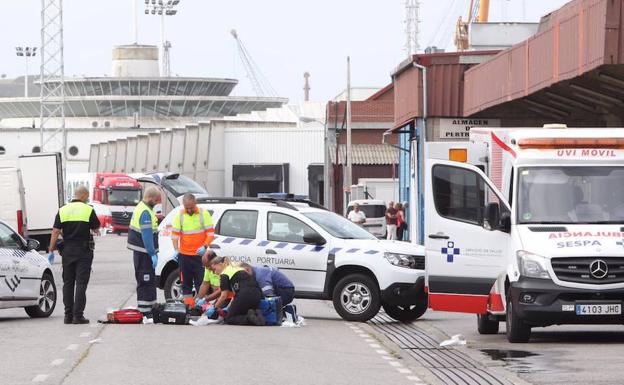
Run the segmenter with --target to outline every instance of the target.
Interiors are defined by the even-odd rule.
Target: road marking
[[[67,346],[66,350],[71,350],[69,351],[77,350],[77,349],[79,345],[77,344],[69,344],[71,345]]]
[[[392,366],[395,367],[402,367],[402,364],[396,361],[391,361],[387,362]]]
[[[382,356],[383,359],[388,360],[392,360],[393,358],[393,357],[385,355],[386,356]]]
[[[389,353],[384,350],[376,350],[376,354],[377,353],[381,355],[386,355]]]
[[[404,374],[410,374],[412,373],[410,369],[404,368],[397,368],[398,372]]]
[[[32,379],[32,382],[42,382],[46,381],[49,376],[48,374],[40,374],[36,376]]]
[[[56,359],[52,361],[50,365],[53,366],[58,366],[63,364],[65,360],[63,359]]]
[[[92,334],[89,332],[85,332],[81,333],[79,337],[82,338],[86,338],[90,336]]]
[[[368,338],[370,339],[365,339],[365,342],[370,343],[375,343],[376,341],[372,339]]]
[[[376,349],[378,349],[382,347],[378,344],[372,343],[368,345],[371,346],[369,347]]]
[[[421,382],[422,384],[422,380],[417,376],[413,376],[415,375],[411,376],[407,376],[407,379],[411,381]]]

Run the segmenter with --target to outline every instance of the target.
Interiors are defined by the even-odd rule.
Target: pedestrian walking
[[[385,214],[386,221],[387,235],[387,240],[397,240],[397,233],[396,235],[397,228],[397,211],[394,206],[394,202],[390,201],[388,204],[388,207]]]
[[[152,309],[156,302],[156,292],[155,271],[158,261],[158,221],[154,211],[154,206],[161,202],[161,192],[155,187],[148,187],[144,192],[142,201],[136,206],[131,219],[128,233],[127,248],[133,251],[133,255],[135,272],[137,300],[137,308],[145,317],[152,318]]]
[[[176,254],[175,258],[179,261],[183,300],[187,303],[193,299],[193,287],[198,294],[204,279],[204,267],[201,260],[204,256],[208,257],[209,246],[214,239],[214,229],[212,217],[208,211],[198,207],[196,199],[193,194],[188,193],[183,196],[183,207],[173,219],[172,228],[172,238],[173,244]]]
[[[74,200],[60,208],[56,216],[50,241],[48,258],[52,262],[54,258],[54,251],[57,246],[57,242],[61,233],[63,238],[62,247],[59,251],[62,257],[62,265],[64,316],[64,324],[86,324],[90,321],[83,316],[86,305],[86,292],[90,277],[94,253],[94,243],[92,231],[96,231],[101,225],[93,208],[87,204],[89,197],[89,191],[85,186],[80,186],[75,189]]]

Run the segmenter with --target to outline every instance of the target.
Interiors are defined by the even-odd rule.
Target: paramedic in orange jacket
[[[188,193],[183,196],[183,204],[184,208],[174,217],[172,225],[172,239],[174,248],[176,252],[174,258],[178,260],[182,285],[182,293],[185,303],[192,300],[193,296],[193,286],[198,294],[203,280],[204,272],[204,268],[202,264],[202,257],[207,256],[210,244],[214,239],[214,232],[213,219],[208,211],[197,206],[196,197],[192,194]]]

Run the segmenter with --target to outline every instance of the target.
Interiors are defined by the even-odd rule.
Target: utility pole
[[[352,124],[351,117],[352,119],[351,106],[351,90],[350,67],[350,58],[348,55],[347,60],[347,70],[346,115],[347,120],[346,127],[347,131],[346,146],[346,155],[347,159],[346,164],[346,170],[344,178],[344,189],[345,197],[343,205],[345,209],[344,212],[346,215],[346,209],[350,195],[350,191],[352,183],[352,131]]]
[[[304,101],[307,102],[309,101],[310,95],[310,84],[309,82],[310,74],[309,72],[305,72],[304,75]]]
[[[165,16],[173,16],[177,14],[176,6],[180,3],[180,0],[145,0],[145,15],[157,15],[161,17],[160,27],[161,37],[161,76],[166,77],[170,77],[171,73],[170,56],[171,42],[166,40],[165,29]]]
[[[41,42],[40,55],[41,59],[40,76],[41,89],[40,100],[40,142],[41,151],[59,151],[62,155],[62,164],[63,176],[66,176],[67,140],[67,134],[65,126],[65,116],[64,109],[65,101],[63,43],[63,33],[62,0],[41,0],[42,7],[41,12]]]

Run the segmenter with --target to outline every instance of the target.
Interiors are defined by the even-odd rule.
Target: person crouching
[[[229,259],[218,255],[210,260],[210,270],[220,276],[220,285],[221,293],[214,306],[217,311],[221,309],[228,299],[229,293],[234,292],[234,297],[231,301],[224,319],[224,323],[232,325],[251,325],[264,326],[266,322],[261,312],[258,308],[262,296],[262,292],[255,279],[250,275],[241,267],[232,265]]]

